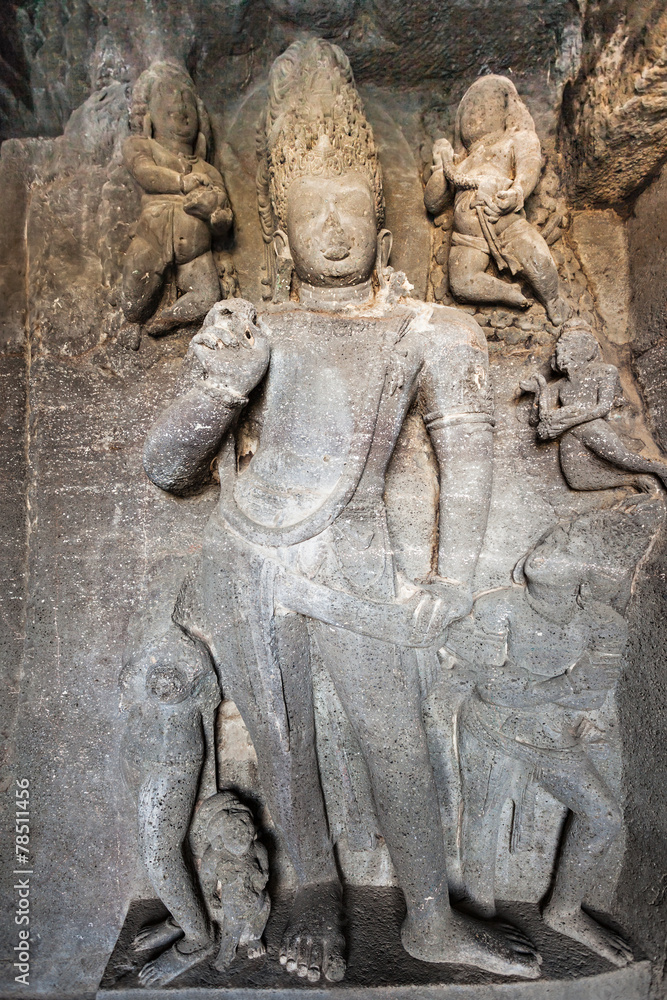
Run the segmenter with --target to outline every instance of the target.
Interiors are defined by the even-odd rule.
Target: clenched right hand
[[[259,383],[268,368],[270,353],[269,343],[252,304],[242,299],[228,299],[215,304],[205,319],[203,329],[191,339],[190,349],[203,367],[212,385],[243,397]]]

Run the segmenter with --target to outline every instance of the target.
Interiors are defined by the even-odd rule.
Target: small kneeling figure
[[[266,950],[262,937],[270,912],[270,899],[265,887],[269,876],[267,849],[259,842],[251,811],[232,792],[224,791],[208,799],[196,814],[190,836],[192,851],[198,863],[200,881],[209,916],[219,930],[219,947],[214,966],[220,970],[226,969],[235,957],[238,947],[246,946],[249,959],[260,957]]]

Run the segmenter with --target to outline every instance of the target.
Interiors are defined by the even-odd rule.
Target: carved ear
[[[275,266],[275,278],[273,292],[273,302],[284,302],[289,301],[293,277],[293,260],[290,249],[287,234],[279,228],[273,235],[273,246],[276,257]]]
[[[376,266],[379,277],[388,263],[393,243],[393,237],[391,233],[388,229],[383,229],[378,233],[377,244]]]
[[[152,120],[149,112],[146,112],[143,118],[143,124],[142,129],[145,137],[152,138],[153,133]]]
[[[527,556],[525,554],[515,565],[512,572],[512,579],[514,583],[523,585],[526,581],[524,571],[524,566]]]
[[[207,143],[206,138],[203,132],[199,131],[198,134],[194,152],[197,157],[203,160],[206,160],[207,152]]]
[[[292,262],[292,256],[289,246],[289,242],[286,232],[278,228],[273,235],[273,244],[276,255],[279,261],[288,261]]]

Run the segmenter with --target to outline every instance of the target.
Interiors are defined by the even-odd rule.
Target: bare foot
[[[266,953],[266,947],[262,939],[253,939],[247,943],[247,955],[249,959],[255,959],[260,957]]]
[[[401,929],[402,943],[407,952],[421,961],[470,965],[498,975],[537,979],[540,975],[541,958],[533,945],[520,930],[507,923],[485,923],[452,910],[443,928],[436,931],[434,924],[426,921],[418,924],[407,917]]]
[[[159,337],[164,335],[179,326],[184,322],[173,316],[169,308],[158,312],[151,317],[143,326],[143,331],[153,337]]]
[[[346,969],[344,956],[345,942],[341,929],[342,917],[341,886],[336,882],[302,886],[299,890],[293,904],[289,922],[281,943],[280,962],[290,972],[296,972],[297,976],[316,982],[323,976],[333,983],[343,979]]]
[[[212,954],[216,947],[215,941],[195,951],[187,953],[180,951],[177,943],[144,966],[139,973],[138,978],[142,987],[161,987],[176,979],[179,975],[203,961]]]
[[[531,303],[524,295],[519,284],[500,282],[503,286],[503,291],[499,296],[497,302],[518,308],[525,309],[529,307]]]
[[[571,312],[571,308],[568,304],[562,297],[559,296],[551,300],[545,302],[545,306],[549,320],[553,325],[558,326],[562,325],[569,317]]]
[[[152,950],[158,948],[164,948],[184,935],[181,928],[169,918],[167,919],[159,923],[145,926],[138,932],[131,945],[131,950],[138,952]]]
[[[621,936],[605,928],[592,917],[579,908],[574,912],[561,912],[547,906],[543,913],[544,922],[554,930],[579,942],[618,967],[625,967],[635,958],[629,945]]]

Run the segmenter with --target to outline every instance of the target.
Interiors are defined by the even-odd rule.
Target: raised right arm
[[[268,367],[270,352],[265,330],[258,325],[256,313],[252,304],[242,299],[230,299],[215,304],[207,316],[202,329],[191,341],[190,351],[200,364],[203,377],[194,387],[174,401],[158,418],[148,433],[144,449],[144,468],[150,480],[161,489],[179,495],[188,495],[200,488],[210,476],[210,467],[222,444],[223,439],[241,408],[247,403],[247,394],[261,381]]]
[[[234,396],[227,390],[209,384],[207,380],[175,401],[161,414],[148,432],[144,448],[143,464],[148,478],[161,489],[181,496],[195,493],[210,477],[211,463],[219,451],[223,439],[238,412],[247,401],[246,397]]]

